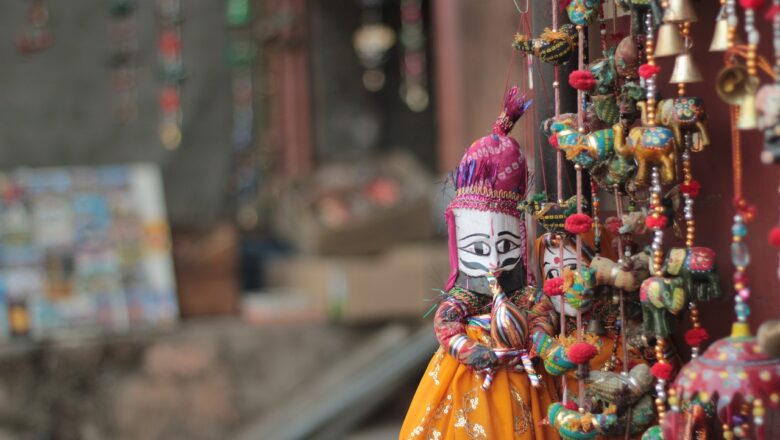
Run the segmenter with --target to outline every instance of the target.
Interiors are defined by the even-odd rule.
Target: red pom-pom
[[[563,405],[565,408],[573,411],[578,411],[578,406],[575,402],[571,401],[568,401],[563,404]]]
[[[745,9],[758,9],[764,6],[764,0],[740,0],[739,2],[741,7]]]
[[[610,233],[615,234],[619,234],[619,230],[623,225],[622,221],[618,218],[613,216],[607,218],[605,222],[605,227]]]
[[[557,136],[556,134],[552,134],[548,139],[549,144],[555,149],[559,149],[559,145],[558,141]]]
[[[780,13],[780,5],[772,5],[766,12],[763,18],[767,21],[773,21],[775,16],[779,13]]]
[[[698,346],[709,339],[709,335],[706,329],[702,328],[693,328],[688,330],[685,334],[685,340],[688,345],[692,347]]]
[[[673,368],[670,363],[663,362],[659,362],[651,367],[651,374],[658,379],[668,381],[671,379]]]
[[[562,278],[558,277],[545,280],[543,288],[543,293],[548,296],[559,296],[563,294],[563,289],[564,281]]]
[[[693,198],[697,197],[699,194],[701,189],[701,185],[697,180],[692,180],[689,184],[680,184],[680,191],[684,194],[686,194]]]
[[[586,214],[572,214],[567,217],[564,224],[565,230],[570,233],[575,234],[581,234],[589,231],[592,227],[593,223],[593,219]]]
[[[571,72],[568,80],[570,85],[574,88],[578,90],[585,91],[591,90],[596,84],[596,79],[590,71],[586,70],[576,70]]]
[[[651,229],[662,229],[666,227],[668,220],[666,216],[662,215],[658,216],[648,215],[645,220],[646,226]]]
[[[661,70],[660,66],[646,64],[642,64],[638,70],[640,77],[644,79],[648,79],[655,75],[659,74]]]
[[[579,365],[585,364],[598,354],[598,349],[591,344],[584,342],[578,342],[571,345],[566,352],[568,359],[572,362]]]
[[[780,247],[780,226],[774,226],[770,231],[768,235],[768,243],[775,247]]]

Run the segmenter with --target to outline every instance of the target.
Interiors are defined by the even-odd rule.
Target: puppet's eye
[[[490,254],[490,246],[486,242],[482,241],[477,241],[464,246],[459,248],[459,249],[472,254],[479,256],[486,256]]]
[[[518,248],[520,246],[509,239],[503,239],[496,243],[496,248],[497,252],[503,254],[511,251]]]

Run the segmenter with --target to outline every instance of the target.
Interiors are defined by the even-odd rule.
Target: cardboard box
[[[446,243],[442,242],[400,245],[379,256],[330,258],[306,256],[276,261],[269,267],[270,280],[273,286],[281,286],[305,293],[323,315],[334,321],[355,323],[400,318],[421,318],[434,303],[449,273],[449,262]]]
[[[238,311],[238,263],[237,232],[234,226],[227,224],[222,224],[207,232],[174,230],[174,260],[181,315],[185,317],[233,314]]]

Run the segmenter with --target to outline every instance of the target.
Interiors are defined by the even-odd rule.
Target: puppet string
[[[625,306],[625,291],[620,288],[619,295],[620,334],[622,353],[622,369],[623,373],[628,373],[629,369],[628,348],[626,333]],[[614,192],[617,217],[622,220],[623,216],[623,200],[616,185]],[[618,256],[618,263],[619,265],[624,255],[622,235],[618,230],[617,242]],[[630,427],[627,423],[624,436],[626,440],[630,439]],[[627,419],[631,421],[631,414],[632,410],[629,406]]]

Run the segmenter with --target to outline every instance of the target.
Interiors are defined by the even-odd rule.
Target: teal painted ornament
[[[595,0],[571,0],[567,5],[566,10],[569,20],[574,24],[580,26],[585,26],[591,24],[597,16],[599,2]]]

